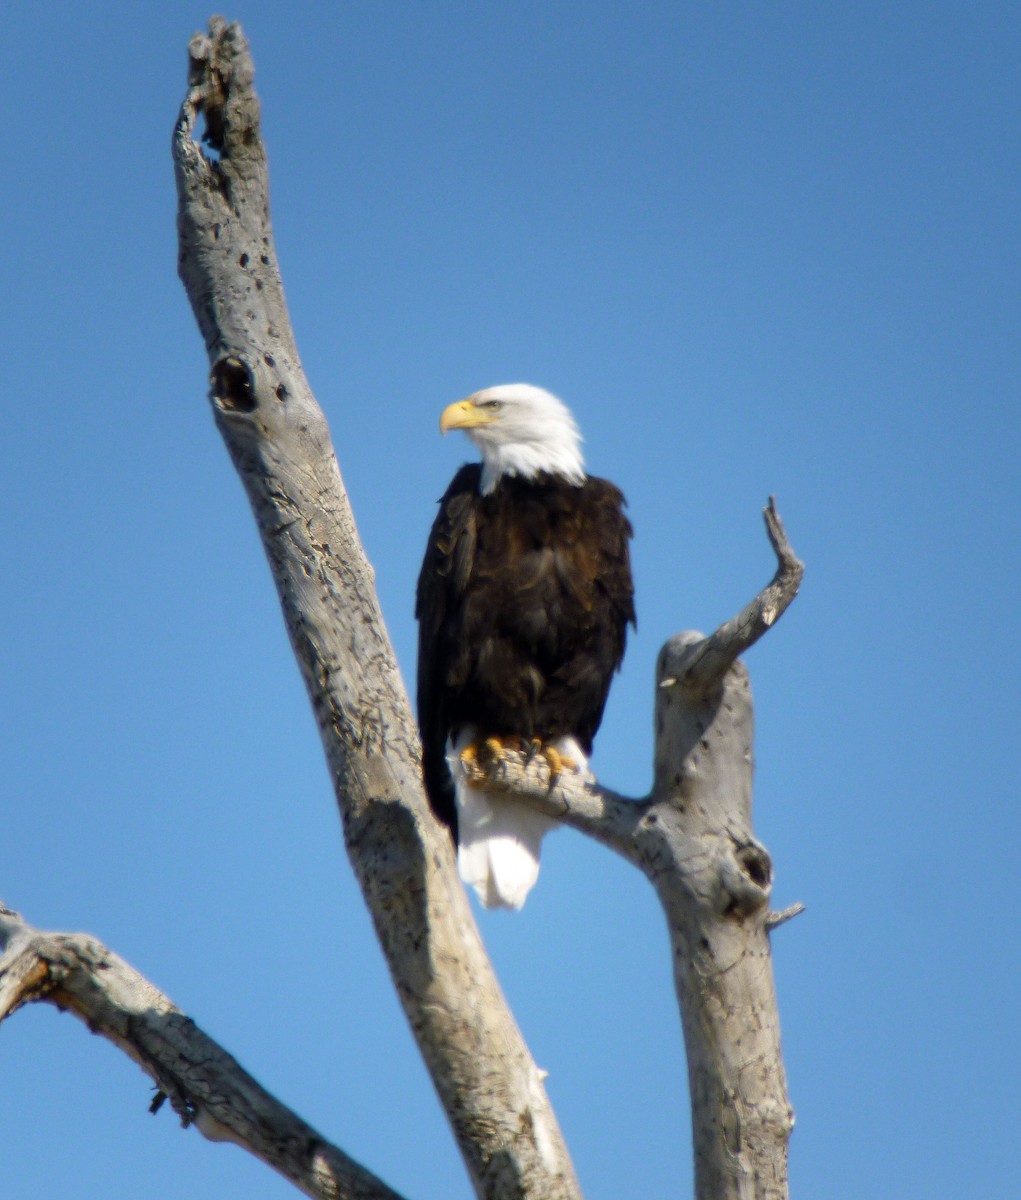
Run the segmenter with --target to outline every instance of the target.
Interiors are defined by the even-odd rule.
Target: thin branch
[[[211,1141],[231,1141],[267,1163],[307,1195],[322,1200],[401,1200],[400,1195],[328,1141],[272,1096],[227,1053],[134,968],[95,939],[84,935],[48,933],[33,929],[11,910],[0,904],[0,1022],[28,1002],[45,1001],[70,1012],[131,1057],[159,1088],[154,1110],[165,1095],[186,1128],[192,1124]]]
[[[715,633],[700,642],[677,673],[661,680],[660,687],[680,686],[699,694],[708,694],[717,687],[731,664],[773,626],[797,595],[804,574],[804,564],[794,555],[772,495],[768,503],[763,513],[767,534],[777,559],[777,570],[772,580],[737,616],[721,625]]]
[[[481,784],[494,791],[511,794],[542,812],[590,836],[635,863],[635,829],[647,810],[648,801],[629,798],[600,785],[594,776],[565,771],[552,778],[549,764],[543,756],[504,750],[498,763],[490,765],[461,764],[472,783]]]
[[[805,904],[802,902],[797,902],[782,910],[773,911],[768,914],[765,922],[767,930],[772,930],[784,924],[805,911]]]

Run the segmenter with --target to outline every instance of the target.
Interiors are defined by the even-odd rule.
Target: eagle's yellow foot
[[[492,776],[510,752],[520,751],[520,740],[516,738],[503,738],[492,736],[483,740],[470,743],[459,755],[462,767],[469,782],[479,786]]]
[[[462,750],[459,757],[467,781],[472,785],[481,786],[489,779],[493,778],[501,765],[512,755],[523,754],[527,765],[538,755],[546,762],[549,772],[549,786],[553,787],[563,773],[581,771],[581,764],[538,738],[525,740],[514,736],[490,736],[485,739],[474,741]]]
[[[547,763],[550,771],[550,786],[553,786],[564,771],[576,772],[580,771],[580,764],[574,759],[562,754],[552,746],[544,746],[541,752]]]
[[[567,771],[576,772],[580,770],[580,764],[575,760],[561,753],[551,745],[544,744],[540,738],[534,738],[525,745],[526,761],[530,762],[537,755],[542,757],[546,761],[550,774],[550,787],[554,786],[561,774]]]

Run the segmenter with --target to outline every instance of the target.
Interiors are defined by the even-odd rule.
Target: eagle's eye
[[[497,400],[489,400],[491,401],[484,402],[482,406],[486,409],[492,411],[498,411],[502,406],[502,402]]]

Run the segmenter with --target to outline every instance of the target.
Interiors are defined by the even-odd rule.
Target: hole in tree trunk
[[[241,360],[231,355],[219,360],[215,363],[211,373],[211,389],[214,400],[222,410],[244,413],[252,413],[257,405],[253,376],[250,368]]]

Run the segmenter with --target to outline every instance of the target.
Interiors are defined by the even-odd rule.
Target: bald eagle
[[[463,765],[472,757],[504,748],[544,753],[554,773],[570,768],[584,773],[612,679],[623,658],[628,624],[635,621],[629,547],[632,528],[624,512],[624,496],[613,483],[585,474],[578,429],[568,408],[547,390],[516,383],[487,389],[447,407],[440,417],[440,431],[463,430],[481,452],[483,462],[463,465],[446,491],[430,535],[418,583],[416,608],[419,630],[417,697],[426,790],[435,814],[449,826],[458,845],[459,872],[487,907],[520,908],[537,878],[541,838],[556,822],[513,798],[468,783]]]

